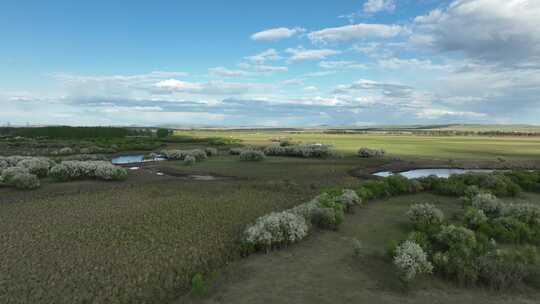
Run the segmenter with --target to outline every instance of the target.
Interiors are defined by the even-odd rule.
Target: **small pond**
[[[429,169],[416,169],[402,172],[394,173],[389,171],[385,171],[377,172],[372,175],[374,175],[382,177],[386,177],[395,174],[399,174],[409,179],[425,177],[432,175],[443,178],[447,178],[453,174],[461,174],[469,172],[489,173],[494,171],[489,169],[468,169],[446,168],[433,168]]]
[[[114,164],[118,164],[119,165],[124,164],[141,163],[151,161],[162,161],[166,159],[160,156],[157,156],[153,158],[146,158],[145,160],[145,155],[141,154],[136,154],[138,155],[124,155],[118,156],[113,158],[111,162]]]

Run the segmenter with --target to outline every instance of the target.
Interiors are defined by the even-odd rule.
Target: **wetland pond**
[[[432,175],[443,178],[447,178],[451,175],[456,174],[462,174],[470,172],[483,173],[489,173],[495,171],[490,169],[469,169],[447,168],[431,168],[427,169],[417,169],[394,173],[390,171],[381,171],[372,174],[381,177],[385,177],[396,174],[399,174],[409,179],[425,177]]]

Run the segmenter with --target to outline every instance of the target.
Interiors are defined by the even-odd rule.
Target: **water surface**
[[[463,174],[468,172],[472,172],[487,173],[494,172],[490,169],[468,169],[446,168],[432,168],[430,169],[417,169],[396,173],[388,171],[383,171],[374,173],[374,175],[382,177],[386,177],[395,174],[399,174],[409,179],[425,177],[432,175],[443,178],[447,178],[453,174]]]

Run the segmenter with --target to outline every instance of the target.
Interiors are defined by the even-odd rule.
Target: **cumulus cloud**
[[[396,7],[394,1],[392,0],[368,0],[364,3],[363,8],[363,12],[367,14],[371,14],[376,13],[383,11],[394,11],[395,7]]]
[[[246,57],[247,60],[258,63],[263,63],[267,61],[274,61],[282,59],[282,58],[279,54],[279,52],[274,49],[268,49],[264,51],[255,55]]]
[[[399,25],[375,24],[359,23],[340,27],[328,28],[312,32],[308,34],[308,37],[312,42],[317,43],[341,42],[363,40],[369,38],[392,38],[409,31],[407,29]]]
[[[321,60],[326,58],[330,56],[336,55],[342,52],[338,50],[328,49],[306,49],[302,47],[297,48],[289,48],[285,50],[287,53],[291,54],[289,61],[317,60]]]
[[[411,38],[411,42],[422,47],[430,47],[436,50],[446,52],[460,52],[471,58],[487,61],[511,64],[540,59],[540,1],[528,0],[456,0],[444,9],[437,9],[415,19],[416,29],[414,34]]]
[[[278,28],[274,28],[258,32],[252,35],[250,39],[257,41],[275,41],[283,39],[292,37],[296,35],[305,31],[305,29],[299,27],[291,28],[282,27]]]

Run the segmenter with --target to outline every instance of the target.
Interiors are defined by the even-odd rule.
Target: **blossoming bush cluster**
[[[28,169],[24,167],[9,167],[0,171],[0,185],[12,186],[18,189],[26,190],[38,188],[40,186],[40,182],[37,176],[30,173]]]
[[[183,161],[186,166],[191,166],[195,164],[196,162],[196,158],[193,156],[189,155],[185,157]]]
[[[383,157],[386,153],[387,152],[383,149],[373,149],[365,147],[358,149],[357,155],[362,158],[366,158]]]
[[[310,144],[288,145],[273,144],[265,148],[264,153],[269,156],[287,156],[292,157],[315,158],[324,158],[341,157],[338,153],[331,148],[333,147],[329,145],[319,144]]]
[[[275,248],[297,242],[304,238],[308,233],[308,226],[304,218],[289,212],[286,211],[278,213],[272,213],[264,216],[257,219],[254,225],[249,227],[245,231],[244,243],[256,250],[263,250],[267,251]]]
[[[123,180],[127,178],[127,170],[123,168],[115,166],[107,162],[99,161],[65,161],[54,166],[50,171],[50,175],[55,179],[59,181],[67,181],[72,180],[94,178],[104,180]]]
[[[443,223],[444,219],[444,215],[442,211],[431,204],[414,204],[409,209],[406,214],[409,219],[416,229],[420,231],[428,231],[439,226]]]
[[[525,243],[538,244],[540,240],[540,206],[528,203],[512,204],[505,204],[493,195],[480,192],[471,199],[471,204],[463,214],[463,225],[456,224],[446,225],[444,221],[444,214],[433,205],[425,204],[412,205],[407,215],[415,225],[415,230],[410,233],[405,241],[398,243],[402,246],[407,242],[412,242],[420,247],[426,253],[427,261],[431,262],[436,273],[464,285],[482,284],[498,289],[528,282],[534,277],[538,278],[540,274],[540,257],[534,247],[511,247],[499,248],[495,240],[505,243]],[[398,270],[398,274],[403,281],[409,282],[413,275],[408,275],[407,267],[399,266],[394,257],[394,263]],[[393,256],[397,256],[399,246],[392,250]]]
[[[250,226],[245,230],[242,242],[242,248],[245,254],[249,253],[256,250],[268,250],[299,241],[307,235],[312,224],[324,229],[335,229],[343,220],[343,213],[347,204],[351,204],[361,205],[361,200],[353,190],[343,190],[341,193],[333,195],[326,193],[321,194],[310,201],[279,213],[274,213],[258,218],[254,225]]]
[[[55,163],[48,158],[40,157],[10,156],[8,157],[0,157],[0,183],[7,186],[11,186],[20,189],[34,189],[39,187],[40,185],[39,177],[46,177],[49,173],[49,169]]]
[[[240,160],[245,161],[261,161],[265,159],[265,155],[263,152],[254,150],[245,150],[240,153]]]
[[[393,262],[398,271],[399,277],[402,282],[407,283],[411,282],[418,274],[430,274],[433,270],[433,266],[427,258],[427,255],[419,245],[412,241],[405,241],[396,248]]]
[[[163,150],[159,153],[162,155],[166,158],[170,160],[184,160],[187,156],[191,156],[195,158],[197,161],[201,161],[207,159],[207,155],[206,152],[200,149],[194,149],[190,150]]]

